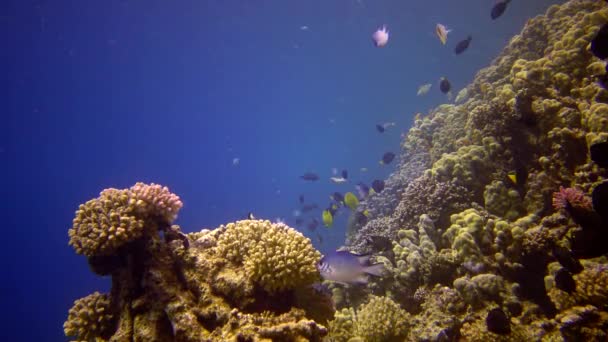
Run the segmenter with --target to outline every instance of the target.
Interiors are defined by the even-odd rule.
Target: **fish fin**
[[[365,273],[376,276],[381,277],[384,273],[386,269],[384,266],[384,264],[379,263],[366,267],[364,270]]]
[[[371,254],[360,254],[350,253],[357,257],[360,264],[363,265],[369,265],[371,256]]]
[[[363,274],[354,279],[353,283],[357,284],[364,285],[368,283],[368,277],[365,273]]]

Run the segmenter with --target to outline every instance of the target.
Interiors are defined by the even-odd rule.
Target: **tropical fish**
[[[306,227],[311,231],[315,231],[319,224],[319,221],[315,218],[313,218],[307,225]]]
[[[421,96],[427,94],[430,90],[432,86],[431,82],[420,86],[419,87],[417,92],[417,96]]]
[[[515,171],[512,171],[508,173],[507,176],[512,183],[513,185],[517,185],[517,175]]]
[[[464,88],[458,92],[457,97],[456,95],[455,102],[457,103],[461,102],[467,98],[468,96],[468,88],[464,87],[466,88]]]
[[[383,47],[388,43],[389,37],[389,33],[387,30],[386,25],[381,26],[383,27],[377,29],[372,35],[372,39],[376,47]]]
[[[344,202],[351,210],[355,211],[359,204],[359,201],[355,195],[351,192],[347,192],[344,196]]]
[[[252,220],[256,220],[256,217],[252,214],[254,213],[250,212],[247,215],[247,219]]]
[[[360,198],[364,198],[368,196],[370,193],[370,187],[365,184],[366,183],[360,182],[355,186],[355,187]]]
[[[358,255],[345,251],[337,251],[328,254],[323,257],[318,264],[317,267],[323,279],[348,284],[366,284],[368,280],[368,275],[378,276],[382,276],[385,269],[383,264],[376,264],[370,265],[370,255]]]
[[[306,204],[302,206],[301,211],[305,213],[306,213],[318,208],[318,205],[315,203],[311,203],[313,204]]]
[[[436,26],[436,34],[443,45],[445,45],[447,41],[448,35],[451,30],[447,29],[448,28],[444,25],[439,23]]]
[[[591,41],[590,51],[599,59],[604,60],[608,57],[608,24],[604,24],[597,33]]]
[[[491,19],[494,20],[501,16],[505,11],[507,7],[507,6],[511,0],[501,0],[496,3],[493,7],[491,11]]]
[[[457,43],[454,50],[455,54],[459,55],[460,54],[467,50],[469,46],[472,39],[472,37],[470,34],[467,38]]]
[[[342,177],[330,177],[330,181],[336,184],[339,184],[346,183],[348,180]]]
[[[395,158],[395,154],[391,152],[385,152],[380,163],[382,165],[390,164],[394,159]]]
[[[328,210],[324,210],[322,213],[322,220],[325,226],[328,227],[328,228],[332,226],[333,222],[333,217],[332,213]]]
[[[372,189],[377,193],[381,193],[385,186],[385,182],[381,180],[374,180],[372,183]]]
[[[348,177],[348,171],[345,169],[341,171],[341,174],[342,178],[347,179]]]
[[[240,158],[236,157],[234,158],[233,158],[232,162],[233,166],[238,166],[240,162]]]
[[[305,180],[308,181],[316,181],[320,178],[319,177],[316,173],[308,172],[300,176],[300,178]]]
[[[451,89],[451,85],[448,79],[444,77],[441,77],[440,80],[440,89],[442,93],[447,94]]]
[[[330,194],[330,199],[337,202],[343,202],[344,200],[344,198],[342,194],[338,192],[334,192],[331,196]]]
[[[360,172],[366,172],[369,170],[367,168],[363,167],[361,169],[360,167]]]
[[[365,240],[373,246],[375,250],[379,251],[383,251],[392,249],[392,243],[391,239],[388,238],[383,236],[377,235],[370,235],[365,238]]]
[[[383,133],[387,129],[390,127],[395,126],[395,123],[393,122],[388,122],[386,123],[378,124],[377,123],[376,128],[379,133]]]

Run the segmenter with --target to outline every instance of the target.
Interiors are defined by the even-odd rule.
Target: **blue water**
[[[4,307],[2,341],[64,341],[62,324],[73,301],[96,290],[108,290],[110,279],[97,277],[88,270],[87,262],[67,245],[67,235],[76,207],[108,187],[126,188],[138,181],[162,183],[181,196],[185,204],[177,221],[186,233],[244,218],[248,212],[273,220],[281,218],[293,225],[299,194],[324,208],[331,192],[353,190],[353,186],[329,184],[332,168],[348,169],[353,182],[387,178],[395,165],[380,167],[377,162],[385,151],[399,152],[400,134],[408,130],[416,112],[425,112],[447,100],[437,87],[438,77],[449,77],[455,93],[473,79],[477,70],[489,64],[513,35],[520,31],[526,20],[557,1],[513,1],[502,18],[494,22],[488,17],[493,0],[471,0],[383,1],[379,0],[243,1],[216,0],[194,1],[48,1],[4,0],[0,6],[1,65],[4,81],[0,143],[4,228],[2,303]],[[341,213],[332,229],[318,228],[324,242],[303,228],[321,251],[328,251],[342,244],[347,213]],[[369,36],[382,24],[387,24],[391,37],[385,49],[374,48]],[[452,29],[447,46],[441,46],[433,31],[438,21]],[[462,56],[453,55],[453,44],[472,33],[472,45]],[[308,184],[297,177],[308,170],[319,173],[321,181]],[[416,97],[417,86],[430,82],[435,86],[426,97]],[[398,125],[381,135],[374,128],[380,122],[394,122]],[[234,167],[233,158],[241,159]]]

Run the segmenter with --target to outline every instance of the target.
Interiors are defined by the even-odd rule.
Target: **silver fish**
[[[383,264],[376,264],[370,265],[370,255],[358,255],[345,251],[337,251],[328,254],[323,257],[318,264],[317,267],[323,279],[348,284],[366,284],[368,281],[368,275],[378,276],[382,276],[385,269]]]

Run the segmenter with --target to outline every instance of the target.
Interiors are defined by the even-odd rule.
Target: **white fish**
[[[445,45],[447,41],[448,35],[449,31],[450,33],[452,31],[445,26],[445,25],[438,23],[436,26],[436,33],[442,44]]]
[[[372,38],[376,47],[383,47],[388,43],[389,37],[389,33],[387,30],[386,25],[384,25],[380,28],[379,28],[373,33]]]
[[[430,90],[432,86],[431,82],[420,86],[419,87],[417,92],[417,96],[419,96],[426,95]]]
[[[333,183],[338,184],[346,183],[348,180],[346,178],[340,177],[330,177],[330,179]]]
[[[238,158],[233,158],[232,162],[233,166],[238,166],[240,162],[240,158],[236,157]]]
[[[347,251],[338,251],[329,253],[322,258],[318,264],[317,267],[323,279],[349,284],[366,284],[368,280],[368,275],[378,276],[382,276],[385,271],[384,264],[376,264],[370,265],[369,259],[369,255],[359,255],[353,254]]]

